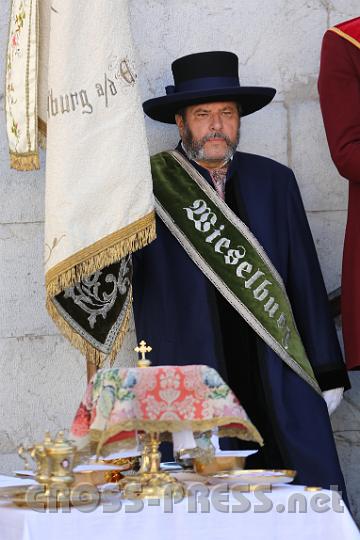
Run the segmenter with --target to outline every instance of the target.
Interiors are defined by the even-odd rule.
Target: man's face
[[[218,102],[208,103],[190,106],[186,108],[184,117],[178,114],[175,117],[176,121],[183,144],[190,158],[210,166],[217,166],[221,164],[232,156],[236,149],[239,141],[239,134],[240,120],[238,108],[236,102]]]

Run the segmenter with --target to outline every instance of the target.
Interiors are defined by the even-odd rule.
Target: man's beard
[[[214,162],[218,162],[220,157],[212,157],[207,155],[205,148],[205,143],[212,139],[222,139],[227,143],[227,148],[222,158],[220,158],[224,163],[231,159],[235,152],[239,143],[240,137],[240,128],[238,131],[237,136],[235,141],[233,141],[226,135],[220,132],[211,133],[197,140],[194,138],[192,133],[187,124],[185,123],[182,135],[182,142],[188,158],[195,161],[204,161],[209,163]]]

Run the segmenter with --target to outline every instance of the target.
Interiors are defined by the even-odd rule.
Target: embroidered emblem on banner
[[[55,307],[73,332],[85,339],[92,347],[105,355],[109,355],[112,350],[120,329],[127,321],[131,304],[131,293],[132,265],[131,254],[84,279],[72,287],[67,288],[53,299]]]

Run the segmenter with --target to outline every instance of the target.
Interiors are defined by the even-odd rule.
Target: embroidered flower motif
[[[82,402],[79,408],[74,419],[71,431],[75,436],[80,437],[87,435],[90,425],[90,419],[91,415],[89,409],[88,411]]]
[[[165,405],[157,400],[156,400],[154,396],[148,396],[144,403],[145,415],[148,419],[153,420],[157,419],[162,411]]]
[[[166,403],[170,404],[174,402],[180,396],[180,392],[177,390],[173,388],[166,388],[168,389],[161,390],[159,391],[159,395],[163,401],[164,400]]]
[[[204,373],[203,378],[204,383],[212,390],[208,395],[209,398],[216,399],[226,399],[230,391],[229,387],[227,386],[219,375],[215,370],[211,368],[207,368]]]
[[[196,399],[191,396],[186,396],[183,400],[169,402],[165,401],[161,401],[154,396],[150,395],[144,401],[145,414],[149,419],[156,420],[169,420],[169,418],[175,419],[179,421],[188,420],[195,418],[195,409]]]
[[[45,243],[45,247],[48,251],[48,253],[46,257],[45,258],[45,264],[47,264],[54,250],[59,244],[64,237],[66,237],[66,234],[63,234],[59,237],[61,238],[54,237],[53,239],[52,246],[48,245],[50,244]]]
[[[23,28],[26,15],[24,8],[23,2],[21,2],[19,7],[19,11],[15,16],[15,21],[16,27],[15,32],[18,33],[20,32],[21,28]]]
[[[168,371],[163,371],[160,375],[160,384],[161,388],[179,388],[180,384],[180,375],[174,370],[170,370]]]
[[[134,372],[132,371],[128,371],[126,376],[122,384],[122,387],[125,388],[130,388],[134,387],[137,383],[137,379]]]
[[[214,388],[219,387],[224,384],[218,373],[213,369],[209,369],[205,372],[204,377],[204,383],[210,388]]]
[[[16,151],[20,141],[21,131],[19,128],[19,123],[16,119],[16,109],[12,106],[17,103],[17,99],[13,96],[17,95],[12,80],[12,72],[14,65],[14,57],[22,57],[22,46],[20,42],[20,37],[24,28],[24,23],[26,16],[25,6],[24,2],[20,2],[17,11],[13,17],[11,23],[6,72],[6,78],[7,82],[6,89],[7,111],[10,123],[8,129],[9,134],[13,135],[13,140],[11,148],[13,144],[13,150]]]
[[[17,139],[18,139],[20,135],[20,131],[18,125],[18,124],[13,118],[11,129],[11,131]]]
[[[114,405],[115,401],[115,391],[113,387],[111,386],[105,386],[102,390],[102,391],[99,398],[99,402],[98,404],[100,412],[103,417],[107,418],[109,417]]]
[[[137,372],[138,376],[138,383],[136,389],[137,400],[141,401],[145,398],[148,393],[153,391],[158,386],[157,369],[151,368],[143,369]]]
[[[190,419],[190,420],[194,419],[196,415],[195,412],[195,408],[196,400],[191,396],[187,396],[187,397],[177,404],[177,409],[181,415],[183,420],[184,419]]]
[[[64,298],[71,298],[76,306],[89,316],[87,318],[90,328],[94,329],[99,320],[105,320],[112,309],[119,295],[123,295],[128,292],[130,286],[131,260],[130,254],[121,259],[117,275],[112,273],[112,271],[100,270],[83,279],[72,287],[65,289],[64,294]],[[54,240],[52,250],[58,244]],[[51,257],[51,251],[47,260]],[[107,288],[103,287],[106,282]]]
[[[224,384],[213,390],[215,391],[211,392],[210,397],[214,399],[225,399],[229,393],[229,388],[225,385]]]
[[[201,417],[204,418],[211,418],[216,416],[214,413],[214,406],[213,401],[209,400],[204,400],[201,404]]]
[[[129,390],[123,388],[119,388],[117,392],[117,397],[121,402],[128,401],[135,399],[135,397],[134,393]]]

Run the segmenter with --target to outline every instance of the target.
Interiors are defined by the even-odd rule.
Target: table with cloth
[[[304,491],[304,486],[279,485],[273,488],[271,493],[264,493],[265,499],[261,499],[261,492],[243,493],[236,495],[234,491],[227,497],[226,492],[219,493],[219,487],[212,487],[209,496],[205,495],[209,487],[202,485],[203,498],[198,497],[197,506],[193,495],[176,504],[155,500],[155,506],[149,501],[122,501],[112,505],[101,504],[95,509],[88,507],[72,508],[70,512],[41,512],[0,503],[0,539],[5,540],[68,540],[75,539],[97,540],[101,538],[122,538],[128,540],[137,540],[141,538],[160,540],[168,540],[170,533],[173,540],[206,538],[210,540],[222,540],[233,536],[235,530],[241,540],[289,540],[313,540],[317,539],[334,540],[354,540],[360,537],[358,530],[346,507],[342,512],[337,511],[337,506],[331,502],[333,494],[329,491],[313,492]],[[25,481],[0,475],[0,486],[12,485]],[[293,497],[296,495],[304,501],[294,510]],[[317,498],[326,496],[328,503],[322,504]],[[202,484],[195,483],[192,489],[199,488]]]
[[[218,479],[184,471],[173,473],[187,486],[187,495],[182,498],[158,498],[139,500],[122,500],[116,483],[97,487],[86,483],[80,489],[91,493],[90,504],[63,505],[57,509],[51,508],[46,511],[30,507],[17,507],[10,501],[0,501],[0,540],[54,540],[111,538],[168,540],[169,534],[176,540],[206,538],[216,540],[231,537],[236,529],[242,539],[307,540],[321,538],[328,540],[352,540],[360,536],[348,510],[337,493],[325,490],[308,492],[304,486],[280,484],[251,490],[248,486],[229,484]],[[105,454],[115,449],[127,449],[135,444],[137,431],[156,432],[169,435],[185,429],[197,433],[216,428],[220,437],[229,435],[261,442],[261,436],[251,423],[236,397],[214,369],[201,365],[188,366],[165,366],[141,368],[116,368],[99,370],[89,384],[74,419],[71,432],[81,450],[91,452],[98,450]],[[34,481],[0,476],[0,487],[27,484]]]

